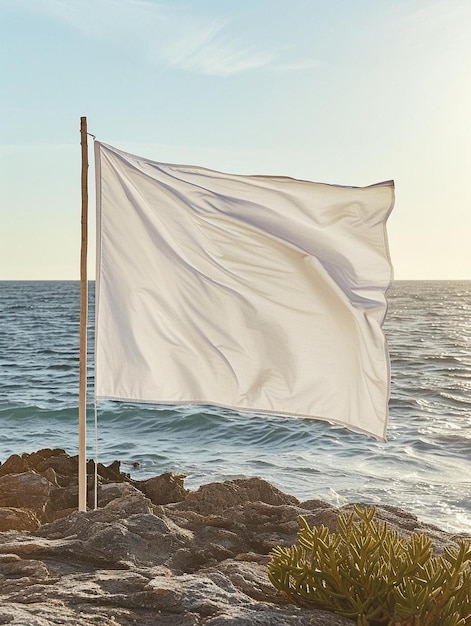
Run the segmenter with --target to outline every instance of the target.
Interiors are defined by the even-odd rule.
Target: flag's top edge
[[[117,154],[128,159],[135,159],[163,167],[179,169],[186,169],[197,170],[201,172],[212,172],[233,177],[247,177],[261,179],[267,179],[283,181],[293,181],[311,183],[328,187],[335,187],[349,189],[366,189],[376,187],[390,187],[394,190],[395,184],[393,179],[376,183],[362,187],[363,186],[344,185],[332,183],[327,183],[295,178],[287,176],[273,175],[263,174],[265,175],[251,174],[235,174],[227,172],[223,172],[202,166],[195,165],[171,163],[161,162],[125,151],[100,141],[96,140],[95,143],[98,147],[102,147],[109,151]]]

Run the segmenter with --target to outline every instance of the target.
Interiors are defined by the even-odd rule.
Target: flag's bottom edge
[[[106,400],[118,402],[122,402],[162,406],[181,406],[186,405],[217,407],[230,410],[244,414],[251,414],[257,416],[269,415],[274,416],[316,420],[325,422],[343,427],[357,434],[367,435],[381,442],[386,442],[387,418],[385,421],[384,429],[381,435],[355,425],[350,424],[334,418],[298,413],[291,413],[282,411],[259,409],[229,405],[203,400],[199,401],[195,400],[163,401],[165,400],[143,400],[135,398],[103,395],[95,395],[95,401]]]

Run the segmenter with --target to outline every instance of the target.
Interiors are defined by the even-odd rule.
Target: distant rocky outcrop
[[[121,471],[119,462],[99,467],[98,510],[77,513],[77,459],[57,449],[12,456],[0,466],[0,624],[39,626],[66,624],[82,626],[150,625],[175,626],[350,626],[351,621],[327,612],[294,607],[269,584],[266,569],[270,550],[276,545],[291,545],[296,541],[298,516],[303,515],[311,525],[324,524],[334,531],[340,509],[320,500],[300,501],[258,478],[243,479],[205,485],[192,493],[184,488],[184,476],[172,473],[137,482]],[[406,535],[416,531],[430,534],[438,550],[457,539],[435,527],[420,523],[414,515],[393,507],[377,507],[377,515]]]

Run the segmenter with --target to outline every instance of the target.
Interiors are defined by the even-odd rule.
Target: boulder
[[[0,507],[26,509],[33,512],[41,521],[47,521],[51,519],[50,510],[50,504],[53,492],[58,489],[49,479],[33,471],[29,470],[18,474],[6,474],[0,477]]]
[[[36,515],[31,510],[12,507],[0,507],[0,532],[3,532],[13,530],[17,531],[20,530],[36,530],[40,525],[40,521]]]
[[[167,473],[162,474],[162,475],[141,481],[132,481],[132,484],[145,494],[154,504],[166,504],[179,502],[185,499],[189,492],[184,487],[185,474]]]
[[[192,510],[202,514],[209,515],[219,514],[228,509],[247,502],[254,502],[259,501],[274,505],[283,504],[295,504],[299,502],[295,497],[285,494],[263,479],[257,478],[247,478],[203,485],[196,491],[188,494],[184,501],[179,503],[175,508],[182,510]]]

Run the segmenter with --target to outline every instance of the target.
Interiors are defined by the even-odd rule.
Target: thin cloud
[[[244,47],[224,35],[222,25],[214,24],[205,31],[194,31],[182,37],[162,50],[162,56],[169,65],[182,70],[211,75],[225,76],[267,67],[274,61],[274,53],[267,51],[260,51],[250,47]]]
[[[286,60],[282,48],[268,49],[244,42],[244,33],[235,36],[229,31],[232,25],[229,20],[197,13],[189,14],[188,7],[184,10],[177,5],[155,3],[148,0],[40,0],[10,0],[13,6],[67,25],[92,38],[106,41],[113,45],[142,51],[149,62],[193,73],[217,76],[227,76],[248,72],[264,70],[283,72],[301,71],[314,67],[318,63],[313,60]]]

